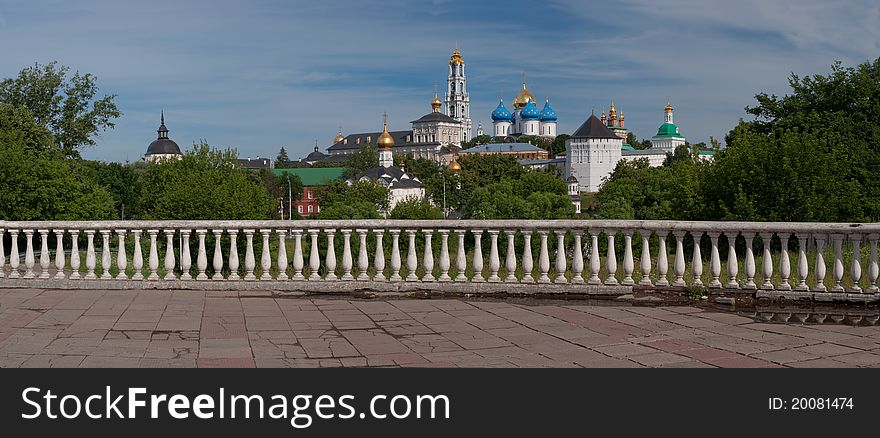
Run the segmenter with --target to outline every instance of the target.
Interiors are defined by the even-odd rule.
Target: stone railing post
[[[270,245],[269,241],[270,237],[271,229],[260,229],[262,239],[261,256],[260,263],[261,271],[260,281],[272,280],[271,272],[271,262]]]
[[[832,292],[844,292],[845,288],[843,287],[842,282],[844,271],[842,246],[844,237],[842,234],[834,234],[831,236],[834,250],[833,276],[834,284],[831,289]]]
[[[325,264],[327,271],[325,276],[325,280],[337,280],[339,279],[335,272],[337,265],[337,261],[335,251],[335,235],[336,229],[334,228],[324,230],[327,237],[327,252],[325,256]]]
[[[208,280],[208,276],[206,275],[207,263],[207,259],[205,238],[208,230],[206,229],[197,229],[196,231],[199,243],[198,244],[197,265],[198,273],[196,279],[198,281],[203,281]]]
[[[601,262],[599,254],[599,249],[598,240],[601,230],[590,229],[589,231],[591,238],[591,245],[590,266],[591,276],[587,283],[597,285],[602,284],[599,274],[601,269]]]
[[[223,265],[223,261],[221,244],[223,231],[222,229],[211,229],[215,242],[212,260],[212,265],[214,272],[211,279],[215,281],[219,281],[224,280],[222,271]],[[185,238],[182,240],[186,241],[189,240]]]
[[[370,279],[368,274],[369,264],[367,245],[367,239],[368,229],[356,229],[359,238],[358,253],[358,273],[357,280],[362,281],[367,281]]]
[[[642,249],[640,259],[640,268],[641,278],[639,282],[640,285],[652,286],[653,284],[650,278],[651,266],[652,265],[650,252],[649,241],[651,234],[651,230],[639,230],[642,242]]]
[[[791,235],[786,233],[784,239],[782,235],[778,235],[780,239],[781,247],[779,266],[780,278],[780,284],[778,287],[779,290],[791,290],[790,280],[791,270],[791,266],[788,251],[788,247]]]
[[[9,230],[11,237],[10,262],[11,272],[10,270],[9,278],[15,279],[20,278],[19,265],[20,267],[20,256],[18,246],[18,240],[19,230]]]
[[[383,238],[385,231],[384,229],[373,229],[376,237],[376,246],[374,258],[374,268],[376,272],[373,278],[373,281],[386,281],[387,279],[384,272],[385,266],[385,260]]]
[[[400,272],[402,265],[399,244],[399,236],[401,230],[397,229],[389,230],[392,237],[391,268],[391,272],[390,281],[401,281],[404,279],[400,276]]]
[[[253,236],[256,231],[255,229],[247,229],[243,230],[246,240],[245,267],[245,274],[244,281],[255,281],[256,279],[254,272],[256,265],[255,255],[253,245]],[[317,251],[316,245],[314,250]]]
[[[498,247],[498,239],[499,230],[488,230],[490,237],[490,248],[489,265],[490,275],[488,279],[489,282],[500,282],[501,278],[497,275],[500,268],[500,263]]]
[[[5,278],[5,265],[6,261],[5,254],[4,242],[5,234],[5,228],[0,228],[0,278]]]
[[[348,281],[354,280],[354,276],[352,274],[353,264],[353,260],[351,246],[351,236],[352,230],[348,229],[342,229],[341,232],[343,236],[343,243],[342,266],[343,274],[341,280]]]
[[[287,230],[283,229],[276,230],[278,238],[279,248],[278,246],[277,263],[278,272],[276,278],[278,280],[288,280],[289,278],[287,273],[288,263],[286,245],[286,236]],[[221,265],[222,267],[222,260]]]
[[[423,229],[425,245],[423,261],[423,265],[425,272],[422,279],[423,282],[432,282],[436,280],[433,274],[434,264],[432,242],[433,230],[428,229],[424,230]]]
[[[456,262],[456,267],[457,273],[454,281],[459,282],[465,282],[468,280],[466,274],[467,263],[465,245],[465,238],[466,230],[457,229],[459,230],[455,230],[457,237]]]
[[[174,272],[175,264],[176,266],[174,251],[174,246],[173,246],[175,230],[171,229],[172,230],[165,230],[166,240],[167,241],[165,258],[164,267],[166,272],[164,278],[165,281],[177,279]]]
[[[110,240],[110,236],[111,230],[100,230],[102,237],[102,256],[101,260],[102,264],[102,274],[100,278],[103,280],[107,280],[112,279],[110,273],[111,263]]]
[[[546,230],[538,230],[540,238],[539,266],[540,276],[537,283],[550,283],[549,273],[550,267],[548,248],[548,236],[549,232]]]
[[[523,276],[521,282],[526,283],[532,283],[535,281],[532,274],[534,268],[532,250],[531,246],[532,230],[530,229],[523,229],[521,230],[524,240],[524,247],[522,260]]]
[[[181,272],[180,279],[187,281],[192,280],[191,270],[192,266],[192,259],[189,238],[190,240],[191,230],[187,228],[180,229],[181,235],[180,264]]]
[[[26,243],[25,266],[26,270],[25,274],[23,278],[28,279],[35,278],[34,269],[35,263],[33,243],[33,237],[34,231],[29,229],[25,229],[24,231],[26,238]]]
[[[146,280],[155,281],[159,280],[158,271],[159,262],[158,260],[157,237],[160,230],[154,229],[147,231],[150,238],[150,246],[148,258],[148,265],[150,272]],[[87,255],[87,270],[89,265],[88,256],[88,252]],[[89,246],[91,247],[91,242],[89,242]],[[88,273],[86,277],[88,279]],[[88,237],[88,230],[87,235]]]
[[[554,232],[557,238],[557,243],[555,267],[557,274],[554,280],[554,283],[561,284],[567,284],[568,280],[566,277],[567,265],[566,254],[564,242],[566,231],[557,229]]]
[[[867,237],[870,247],[870,260],[868,270],[868,275],[869,287],[867,292],[872,293],[877,293],[880,289],[877,285],[877,281],[880,276],[880,264],[878,264],[877,243],[879,235],[877,234],[869,234]]]
[[[441,246],[439,263],[440,275],[438,279],[439,281],[444,282],[452,281],[452,279],[449,275],[449,270],[451,266],[451,262],[448,244],[448,239],[450,230],[446,229],[439,229],[438,232],[441,237]]]
[[[40,264],[41,269],[38,278],[43,279],[49,279],[49,268],[51,264],[48,245],[48,239],[49,229],[42,229],[37,231],[40,233],[41,241]]]
[[[816,285],[813,290],[826,293],[827,289],[824,283],[824,279],[826,274],[826,264],[824,258],[824,253],[826,240],[826,236],[823,234],[815,235],[816,247],[816,266],[815,271]]]
[[[321,278],[319,273],[320,265],[320,258],[318,244],[318,237],[320,230],[318,229],[309,229],[308,231],[310,235],[310,254],[309,261],[310,273],[309,280],[320,280]]]
[[[231,280],[240,280],[239,272],[239,261],[237,245],[237,239],[238,229],[228,229],[227,232],[230,238],[230,250],[228,258],[228,264],[230,271],[228,279]]]
[[[757,286],[754,280],[756,272],[756,266],[753,249],[753,242],[755,233],[751,232],[743,232],[742,234],[745,240],[746,246],[746,252],[744,264],[744,272],[746,277],[746,281],[742,288],[746,289],[757,289]]]
[[[144,264],[143,255],[141,244],[141,239],[142,229],[134,229],[133,232],[135,244],[134,248],[133,261],[132,259],[133,273],[132,280],[136,280],[139,281],[144,280],[143,271]],[[77,246],[76,241],[77,240],[72,231],[72,239],[74,242],[73,247],[76,254],[76,268],[74,265],[73,253],[72,252],[71,265],[72,268],[78,277],[78,271],[79,259],[78,253],[76,250]]]
[[[721,270],[720,256],[718,248],[718,240],[720,236],[720,232],[712,231],[707,233],[711,242],[710,269],[710,273],[712,277],[709,287],[712,288],[721,288],[720,276]]]
[[[773,233],[771,232],[762,232],[758,234],[762,240],[763,251],[762,260],[762,272],[763,282],[760,289],[767,290],[771,290],[775,288],[772,282],[773,268],[773,263],[771,251],[771,245]]]
[[[410,229],[406,231],[408,238],[408,247],[406,264],[407,270],[407,274],[406,281],[419,281],[416,271],[418,267],[418,263],[416,251],[416,243],[415,239],[417,230]]]
[[[95,230],[87,230],[85,231],[87,238],[86,265],[87,272],[84,278],[89,280],[98,278],[95,272],[96,264],[96,256],[94,242]],[[152,242],[151,251],[155,249],[155,235],[151,233],[151,244]],[[152,253],[151,255],[151,270],[152,268]],[[156,232],[157,235],[159,230],[150,230]],[[157,277],[150,279],[158,279],[158,275]],[[156,263],[158,268],[158,260]]]
[[[127,280],[128,276],[126,272],[127,266],[127,257],[125,245],[125,238],[128,231],[124,229],[117,229],[116,233],[118,237],[117,266],[118,271],[116,279]],[[59,245],[59,249],[63,254],[63,248]]]
[[[657,263],[658,279],[655,285],[662,286],[669,286],[670,284],[667,277],[668,271],[668,253],[666,244],[666,240],[668,236],[668,231],[657,232],[658,240],[658,254]]]
[[[616,249],[614,241],[615,241],[616,230],[609,229],[605,231],[606,233],[608,245],[606,259],[606,265],[608,273],[608,276],[603,284],[610,285],[615,285],[619,284],[615,276],[617,269]]]
[[[514,283],[518,281],[516,275],[517,260],[515,250],[515,241],[516,229],[509,229],[504,231],[507,237],[507,242],[505,266],[507,274],[504,280],[505,282]]]
[[[692,265],[693,285],[701,288],[704,284],[702,280],[703,268],[703,260],[702,258],[700,244],[703,233],[702,231],[692,231],[691,235],[693,242],[694,250],[693,248]]]
[[[303,274],[304,260],[302,242],[302,230],[298,229],[293,229],[292,233],[294,237],[294,251],[292,267],[294,271],[293,280],[304,280],[305,278]]]
[[[727,237],[729,250],[728,253],[728,259],[727,263],[729,280],[725,287],[735,289],[741,288],[737,278],[739,269],[737,256],[735,246],[736,238],[739,233],[735,231],[729,234],[725,232]]]
[[[801,291],[808,291],[809,287],[806,282],[809,272],[808,260],[806,253],[809,240],[809,235],[805,233],[801,234],[797,234],[796,236],[798,240],[799,247],[798,254],[798,271],[799,283],[795,289]]]
[[[862,293],[863,291],[859,284],[861,279],[862,272],[861,261],[861,244],[862,236],[859,234],[853,234],[849,236],[852,242],[853,256],[851,269],[852,285],[850,292],[857,293]]]
[[[677,287],[685,287],[686,283],[684,280],[684,275],[686,266],[685,263],[685,257],[683,244],[683,240],[686,234],[686,231],[676,230],[672,232],[676,242],[676,248],[674,264],[673,266],[675,277],[673,285]]]
[[[624,285],[633,285],[634,281],[632,275],[634,271],[634,258],[632,246],[632,237],[633,231],[627,229],[622,231],[624,238],[624,251],[623,264],[624,278],[621,283]]]
[[[572,266],[572,277],[571,282],[575,284],[582,284],[586,282],[583,277],[584,265],[582,242],[583,230],[571,230],[574,237],[574,242]]]
[[[474,277],[470,280],[473,282],[484,282],[485,280],[482,274],[483,266],[483,258],[481,241],[483,230],[477,229],[472,230],[475,240],[474,254],[472,264],[474,272]]]
[[[62,229],[55,229],[56,243],[55,266],[57,271],[55,275],[55,279],[65,279],[64,269],[66,264],[65,261],[65,254],[63,244],[63,240],[65,231]],[[0,242],[0,260],[3,259],[3,246]],[[2,278],[3,263],[0,261],[0,278]],[[0,229],[0,240],[2,240],[3,234],[2,229]]]

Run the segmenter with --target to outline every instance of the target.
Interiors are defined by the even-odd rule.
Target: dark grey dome
[[[319,151],[317,146],[316,146],[313,152],[312,152],[306,156],[305,161],[309,162],[318,161],[322,161],[327,158],[327,155]]]
[[[161,138],[154,141],[149,145],[145,155],[169,154],[173,154],[182,155],[181,151],[177,143],[170,139],[166,138]]]

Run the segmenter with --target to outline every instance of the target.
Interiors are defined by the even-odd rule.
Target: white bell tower
[[[446,106],[446,114],[461,123],[461,136],[460,141],[469,141],[472,137],[472,124],[469,112],[469,97],[467,91],[467,84],[463,60],[457,47],[450,58],[445,102]]]

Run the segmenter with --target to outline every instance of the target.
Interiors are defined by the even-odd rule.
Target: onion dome
[[[609,115],[610,119],[615,119],[617,115],[617,111],[614,104],[613,97],[611,101],[611,106],[609,110]]]
[[[501,100],[498,106],[491,114],[492,120],[496,122],[502,121],[506,122],[510,122],[512,120],[512,116],[510,112],[506,108],[504,105],[503,100]]]
[[[524,107],[530,101],[534,103],[535,99],[527,88],[525,82],[522,83],[522,89],[519,93],[515,98],[513,102],[514,109],[520,109]]]
[[[528,121],[529,120],[538,120],[540,117],[540,113],[537,107],[534,102],[535,101],[530,100],[520,111],[520,116],[524,120]]]
[[[604,110],[601,114],[601,122],[606,125],[607,125],[607,118],[605,113]]]
[[[182,155],[179,146],[172,140],[168,138],[168,133],[169,131],[164,124],[164,112],[162,112],[160,118],[160,126],[157,131],[158,135],[157,140],[154,141],[149,145],[145,155],[167,155],[169,154]]]
[[[333,144],[338,143],[344,140],[345,138],[341,130],[341,125],[338,132],[338,134],[334,137]]]
[[[439,98],[435,92],[435,95],[431,102],[431,106],[433,110],[434,113],[439,112],[440,109],[442,105],[442,101]]]
[[[394,142],[392,136],[388,133],[387,128],[387,115],[386,119],[383,125],[383,131],[378,138],[377,143],[379,149],[382,150],[382,149],[391,150],[393,146]]]
[[[463,60],[458,49],[455,49],[450,59],[450,63],[453,64],[457,64],[461,65],[464,64]]]
[[[448,170],[453,173],[457,173],[461,171],[461,166],[457,161],[457,160],[454,156],[452,161],[448,166]]]
[[[625,117],[623,113],[621,112],[620,116],[620,120],[621,122],[625,121]]]
[[[549,103],[549,98],[545,103],[545,104],[540,114],[540,122],[557,122],[557,115]]]
[[[664,112],[668,113],[673,112],[673,108],[667,97],[667,103],[664,109]]]

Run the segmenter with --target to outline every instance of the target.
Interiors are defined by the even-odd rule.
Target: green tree
[[[317,197],[320,201],[321,205],[321,217],[327,217],[323,214],[330,209],[335,213],[341,211],[349,211],[342,207],[334,208],[337,205],[342,204],[353,205],[357,203],[365,203],[371,205],[372,210],[378,212],[383,211],[387,211],[389,204],[389,191],[381,182],[372,180],[358,180],[349,185],[346,181],[339,181],[337,180],[319,188],[317,191]]]
[[[141,176],[147,169],[147,162],[138,162],[133,165],[124,165],[117,163],[109,163],[97,161],[89,161],[83,160],[78,163],[96,182],[107,190],[113,199],[115,218],[126,219],[140,216],[139,203]]]
[[[278,168],[285,168],[288,166],[289,158],[287,153],[283,145],[280,149],[278,154],[276,158],[275,167]]]
[[[237,153],[232,149],[220,150],[213,148],[203,141],[185,153],[181,160],[167,160],[149,164],[143,175],[139,199],[142,218],[147,219],[174,219],[205,220],[228,219],[270,219],[276,216],[279,201],[271,196],[257,175],[236,166]]]
[[[22,70],[16,78],[8,78],[0,81],[0,101],[14,106],[29,109],[36,123],[47,128],[54,135],[55,145],[65,156],[79,158],[79,148],[95,144],[95,136],[100,132],[115,127],[114,120],[121,115],[115,103],[116,95],[105,95],[99,98],[96,77],[90,73],[82,74],[77,72],[68,77],[69,68],[65,66],[58,66],[56,61],[45,65],[35,64]]]
[[[100,186],[83,167],[64,159],[63,155],[52,147],[52,136],[44,127],[37,125],[26,110],[0,103],[0,175],[1,186],[0,191],[0,219],[28,221],[33,220],[99,220],[112,219],[114,215],[113,200],[107,190]]]
[[[406,219],[421,220],[444,219],[443,211],[431,204],[428,200],[411,198],[398,202],[389,214],[388,219]]]
[[[377,147],[372,144],[366,144],[344,161],[341,166],[345,168],[343,176],[346,178],[351,178],[367,170],[378,166],[378,158],[379,156]]]

